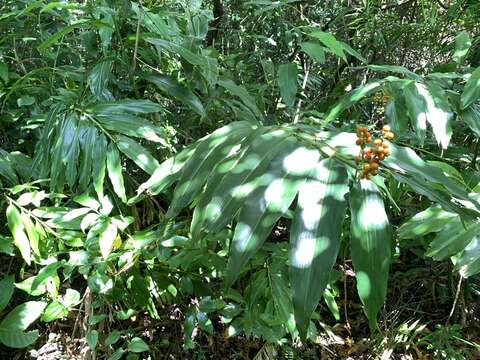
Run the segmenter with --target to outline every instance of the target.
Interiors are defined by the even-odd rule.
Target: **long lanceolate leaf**
[[[357,289],[365,310],[371,331],[375,329],[377,313],[383,305],[386,294],[389,268],[391,261],[392,247],[390,238],[391,234],[389,222],[379,190],[373,182],[367,180],[363,180],[352,187],[349,197],[351,216],[351,254],[357,281]]]
[[[237,165],[222,179],[208,199],[201,198],[200,203],[205,202],[206,206],[204,212],[203,222],[198,225],[205,230],[210,231],[214,233],[219,231],[229,223],[236,214],[246,199],[255,189],[255,183],[261,175],[262,176],[272,160],[282,149],[288,139],[288,132],[284,130],[276,130],[264,134],[256,138],[248,149],[239,160]]]
[[[314,169],[312,174],[299,190],[297,207],[295,213],[290,236],[292,249],[290,259],[290,277],[293,294],[293,300],[296,323],[301,336],[305,338],[310,318],[317,305],[328,282],[330,272],[336,260],[341,240],[342,225],[345,218],[346,206],[345,194],[348,190],[348,178],[345,168],[337,164],[334,159],[330,158],[321,161]]]
[[[174,217],[187,205],[191,202],[201,189],[215,165],[227,156],[234,146],[238,144],[241,140],[255,129],[255,126],[247,122],[234,122],[216,131],[210,136],[199,144],[195,152],[186,163],[182,171],[182,175],[176,188],[172,202],[167,213],[167,217]]]
[[[320,155],[318,150],[304,147],[292,138],[283,148],[270,165],[268,169],[256,182],[256,189],[247,199],[241,211],[239,216],[230,250],[230,255],[227,270],[227,284],[229,285],[237,278],[242,267],[262,244],[270,233],[277,220],[286,212],[296,196],[299,187],[317,163]]]

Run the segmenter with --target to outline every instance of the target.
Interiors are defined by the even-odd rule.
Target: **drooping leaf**
[[[301,42],[300,46],[304,52],[314,60],[322,65],[325,61],[325,48],[318,44],[319,43],[311,42]]]
[[[125,135],[141,138],[151,141],[165,144],[163,128],[162,129],[143,119],[131,114],[123,113],[111,113],[109,114],[96,114],[96,119],[100,122],[102,126],[109,130]]]
[[[41,269],[35,277],[32,283],[31,287],[31,291],[35,291],[38,287],[40,285],[45,282],[48,278],[56,275],[57,274],[57,270],[64,265],[65,261],[66,260],[64,260],[60,261],[54,262],[48,265]]]
[[[114,144],[110,143],[108,147],[107,154],[107,163],[108,175],[111,182],[114,190],[117,195],[122,201],[126,203],[127,199],[125,191],[124,181],[122,171],[122,166],[118,150]]]
[[[30,244],[27,236],[25,233],[25,229],[23,224],[21,215],[19,211],[15,205],[10,204],[7,208],[6,213],[9,228],[13,236],[15,246],[19,249],[22,256],[26,263],[30,266],[31,259],[30,248]]]
[[[446,211],[437,205],[432,205],[431,207],[417,214],[399,227],[397,231],[399,238],[406,239],[412,239],[429,233],[441,231],[451,219],[458,217],[458,215]]]
[[[463,277],[467,278],[476,274],[480,273],[480,236],[476,235],[472,240],[466,247],[462,254],[455,265],[459,272]]]
[[[241,146],[235,153],[227,157],[214,167],[208,179],[204,190],[200,199],[195,208],[192,219],[190,231],[194,240],[198,239],[202,226],[206,219],[208,213],[206,209],[211,199],[211,197],[217,186],[227,174],[235,168],[254,140],[259,136],[266,132],[266,128],[262,127],[259,127],[253,131],[242,141]]]
[[[344,48],[341,42],[336,39],[332,34],[325,32],[317,30],[318,31],[311,32],[309,35],[321,41],[329,50],[342,59],[346,62],[347,61],[346,57],[344,53]]]
[[[229,223],[246,199],[255,189],[255,180],[264,173],[272,160],[282,148],[285,144],[288,138],[288,133],[283,130],[278,130],[269,132],[257,137],[243,154],[234,168],[222,178],[220,184],[214,184],[215,190],[209,194],[210,199],[200,199],[200,203],[204,202],[205,206],[203,221],[199,226],[205,230],[213,233],[217,232]]]
[[[92,165],[92,169],[93,185],[99,199],[102,199],[104,194],[103,190],[104,184],[107,156],[107,141],[105,135],[101,134],[96,140],[94,147],[93,158],[94,160]]]
[[[231,80],[222,80],[217,83],[230,92],[233,96],[238,96],[241,100],[252,112],[257,118],[262,119],[263,115],[259,109],[254,99],[244,87],[236,84]]]
[[[442,231],[438,233],[434,239],[430,244],[429,249],[426,255],[432,257],[437,260],[442,260],[459,252],[467,246],[480,231],[480,224],[463,223],[459,218],[455,218],[446,223],[446,224]]]
[[[124,99],[119,101],[106,103],[98,103],[93,106],[90,110],[91,112],[96,113],[100,115],[106,115],[114,113],[118,113],[120,114],[125,112],[135,114],[145,114],[159,112],[162,110],[162,106],[160,104],[147,100]]]
[[[113,248],[114,243],[118,233],[118,229],[116,225],[111,222],[109,222],[106,228],[103,232],[101,232],[99,236],[99,241],[100,249],[103,259],[107,259],[111,252]]]
[[[345,110],[365,97],[368,96],[378,90],[382,86],[381,82],[373,82],[357,88],[354,90],[344,95],[330,110],[327,114],[324,120],[324,124],[327,124],[335,119]]]
[[[465,109],[479,99],[480,95],[480,67],[476,68],[468,79],[463,90],[460,100],[460,107],[462,110]]]
[[[427,123],[427,105],[424,96],[423,98],[419,92],[421,88],[420,84],[416,82],[412,82],[403,87],[403,94],[405,98],[405,102],[407,107],[407,112],[410,118],[413,129],[414,128],[416,137],[420,142],[422,146],[426,135]]]
[[[316,165],[320,156],[318,150],[305,148],[293,139],[289,139],[262,175],[254,181],[255,190],[248,196],[238,218],[233,240],[230,246],[230,254],[227,267],[226,280],[227,285],[233,284],[241,271],[242,267],[249,259],[262,245],[277,221],[288,209],[293,201],[299,188],[307,176]]]
[[[362,180],[352,187],[349,197],[351,216],[351,235],[350,242],[352,259],[356,275],[357,289],[369,322],[370,331],[374,331],[378,312],[383,305],[386,296],[389,270],[391,261],[392,249],[389,219],[385,211],[383,200],[378,189],[372,181]]]
[[[293,106],[298,87],[298,79],[297,65],[293,63],[287,64],[281,64],[278,69],[278,78],[277,78],[280,90],[281,95],[285,104],[289,107]]]
[[[88,77],[88,84],[92,93],[98,98],[102,100],[112,100],[112,95],[108,89],[107,86],[111,76],[113,68],[113,60],[109,59],[105,59],[96,64],[92,69]]]
[[[455,50],[453,55],[453,59],[456,63],[461,64],[466,56],[472,44],[472,42],[469,35],[466,31],[462,31],[456,36],[455,41]]]
[[[145,77],[146,80],[156,85],[169,96],[171,96],[180,101],[189,107],[202,117],[206,115],[206,112],[200,100],[191,90],[184,86],[174,79],[170,77],[163,75],[150,75]]]
[[[321,161],[314,169],[312,174],[300,188],[290,236],[291,245],[290,262],[290,279],[292,288],[295,317],[298,329],[302,337],[305,338],[312,313],[316,308],[329,280],[331,270],[336,260],[340,246],[342,225],[345,218],[346,206],[345,196],[348,190],[348,179],[346,169],[335,162],[334,158],[329,158]]]
[[[198,193],[207,180],[208,176],[218,162],[227,157],[233,146],[237,145],[240,141],[256,128],[248,122],[234,122],[217,130],[211,135],[199,142],[195,152],[186,163],[182,170],[182,175],[175,190],[173,199],[170,205],[167,213],[167,217],[173,217],[177,215],[179,211],[189,204]]]
[[[5,277],[0,281],[0,312],[4,310],[8,304],[13,294],[14,288],[14,283],[15,279],[13,275],[9,275]]]
[[[160,165],[150,152],[138,143],[131,139],[127,137],[123,136],[116,136],[116,144],[119,150],[138,165],[142,170],[151,175],[155,172],[155,171]]]
[[[480,106],[473,104],[468,107],[464,109],[459,111],[459,116],[478,137],[480,137]]]

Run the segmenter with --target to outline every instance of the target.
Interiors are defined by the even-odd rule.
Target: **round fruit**
[[[388,132],[392,129],[391,128],[389,125],[384,125],[382,129],[383,131]]]
[[[381,145],[382,144],[382,140],[380,139],[375,139],[374,142],[375,145]]]

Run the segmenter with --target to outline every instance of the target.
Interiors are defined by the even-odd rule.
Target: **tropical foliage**
[[[185,356],[203,348],[201,336],[208,337],[207,344],[226,338],[257,340],[256,358],[271,358],[280,350],[286,358],[307,356],[313,344],[321,344],[323,334],[338,340],[331,327],[340,323],[351,337],[370,338],[369,352],[386,358],[398,350],[420,357],[423,350],[437,358],[476,358],[479,354],[479,327],[470,335],[471,325],[479,319],[478,298],[480,291],[480,179],[477,162],[480,132],[480,56],[477,1],[456,0],[332,2],[290,1],[161,1],[93,0],[89,1],[7,0],[0,4],[0,107],[1,125],[0,190],[4,225],[0,237],[0,252],[7,265],[0,267],[0,342],[11,349],[45,344],[45,334],[58,323],[69,327],[67,345],[83,339],[72,351],[86,356],[112,359],[154,357],[166,350]],[[429,283],[424,270],[436,267],[448,278],[441,297],[434,289],[432,302],[439,295],[444,319],[433,321],[416,312],[401,324],[386,309],[405,275]],[[163,330],[170,319],[182,325],[176,337]],[[369,328],[352,334],[352,313],[361,328]],[[443,282],[435,277],[433,288]]]

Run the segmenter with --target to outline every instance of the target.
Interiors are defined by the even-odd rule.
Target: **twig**
[[[133,74],[136,68],[136,63],[138,51],[141,25],[142,15],[142,0],[138,0],[138,4],[137,25],[136,32],[135,46],[134,51],[132,63],[131,74]]]
[[[455,296],[454,301],[452,305],[452,308],[447,319],[446,324],[447,325],[448,325],[451,318],[452,317],[455,310],[456,306],[460,293],[463,278],[460,274],[460,279],[459,279]]]

